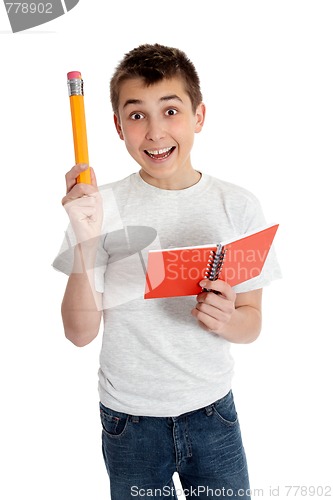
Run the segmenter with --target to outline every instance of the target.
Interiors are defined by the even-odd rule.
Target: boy
[[[70,274],[62,305],[62,314],[66,337],[78,346],[86,345],[97,336],[103,314],[104,329],[99,375],[100,411],[103,428],[103,454],[109,476],[112,500],[128,500],[136,496],[143,498],[166,498],[175,496],[171,475],[177,470],[187,498],[250,498],[247,465],[231,388],[233,364],[229,349],[231,343],[250,343],[260,334],[262,287],[279,275],[278,265],[271,251],[262,274],[234,288],[220,280],[209,282],[209,289],[194,297],[143,300],[147,249],[188,246],[229,239],[261,226],[265,223],[259,203],[253,195],[244,189],[211,177],[193,168],[190,155],[195,134],[201,131],[206,117],[198,75],[191,61],[180,50],[155,44],[139,46],[127,54],[118,66],[111,81],[111,99],[117,133],[140,168],[139,172],[99,189],[92,169],[92,185],[76,184],[76,177],[87,165],[75,165],[66,176],[67,193],[62,202],[69,216],[76,244],[72,256],[65,252],[56,259],[54,266]],[[200,284],[204,290],[207,284],[204,279]]]

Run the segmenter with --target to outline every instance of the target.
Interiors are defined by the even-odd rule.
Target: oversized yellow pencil
[[[75,164],[84,163],[89,165],[88,146],[87,139],[84,100],[83,80],[80,72],[76,71],[72,71],[67,74],[67,79],[70,101],[70,105],[72,122],[73,136],[75,155]],[[91,184],[90,167],[88,169],[82,172],[77,178],[77,182]]]

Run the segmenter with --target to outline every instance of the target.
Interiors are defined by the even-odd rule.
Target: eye
[[[167,110],[165,114],[168,116],[173,116],[177,114],[179,112],[176,109],[172,108],[171,108]]]
[[[140,120],[145,116],[142,113],[136,112],[132,114],[131,113],[130,118],[133,120]]]

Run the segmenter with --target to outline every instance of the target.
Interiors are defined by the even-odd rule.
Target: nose
[[[149,119],[146,134],[146,139],[148,140],[157,142],[158,141],[165,137],[165,131],[163,125],[160,120],[156,119]]]

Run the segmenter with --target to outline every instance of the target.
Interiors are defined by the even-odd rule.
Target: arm
[[[235,343],[250,343],[257,339],[261,330],[261,311],[262,289],[255,290],[248,292],[236,294],[229,285],[221,280],[205,282],[202,286],[206,286],[210,289],[218,291],[221,294],[216,294],[212,292],[202,292],[197,297],[197,305],[192,311],[192,315],[196,317],[202,327],[207,330],[221,336],[228,341]]]
[[[101,199],[97,189],[96,180],[92,169],[92,185],[80,183],[76,185],[76,177],[84,168],[77,164],[66,176],[67,193],[62,202],[69,216],[77,240],[77,244],[74,251],[74,265],[66,287],[61,309],[65,336],[77,346],[81,347],[91,342],[98,335],[102,313],[102,295],[95,290],[94,279],[94,268],[102,218],[102,208]]]
[[[81,245],[77,245],[75,249],[74,265],[72,273],[69,277],[62,303],[61,309],[64,328],[66,338],[79,347],[83,347],[92,341],[98,335],[102,314],[102,295],[95,291],[94,283],[93,268],[86,269],[84,265],[83,249]]]

